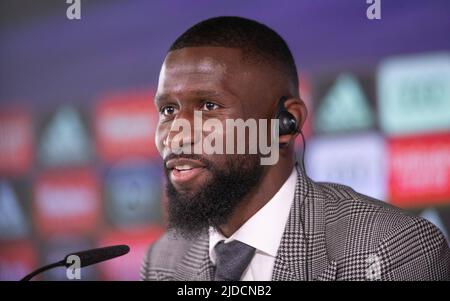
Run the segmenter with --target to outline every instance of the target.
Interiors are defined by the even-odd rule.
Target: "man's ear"
[[[294,98],[294,97],[286,100],[284,103],[286,110],[294,116],[297,122],[297,129],[301,130],[306,119],[307,115],[307,110],[306,106],[304,102],[301,98]],[[283,135],[279,137],[279,144],[288,144],[294,141],[298,133],[291,133],[293,134]]]

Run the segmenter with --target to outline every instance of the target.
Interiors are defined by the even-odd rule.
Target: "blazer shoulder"
[[[355,258],[363,258],[363,265],[368,258],[379,258],[382,271],[383,279],[400,280],[450,279],[450,252],[448,243],[440,230],[433,224],[425,219],[379,200],[363,195],[344,185],[328,183],[318,183],[324,195],[324,210],[328,247],[331,257],[342,263],[348,263]]]
[[[423,218],[415,216],[407,216],[399,221],[384,238],[377,248],[375,253],[378,257],[384,268],[383,275],[383,279],[388,280],[415,280],[419,281],[428,280],[450,280],[450,252],[449,245],[445,237],[442,233],[434,224]]]
[[[333,257],[342,257],[361,250],[373,249],[380,244],[385,237],[398,225],[411,218],[411,214],[384,202],[356,192],[351,188],[344,185],[331,183],[317,183],[318,187],[322,194],[323,202],[322,211],[325,229],[330,255]]]
[[[368,209],[372,208],[373,209],[377,210],[381,209],[390,210],[403,213],[401,214],[406,214],[407,212],[403,210],[385,202],[369,196],[357,192],[352,188],[345,185],[335,183],[323,182],[315,182],[326,197],[328,204],[332,203],[337,206],[344,206],[349,205],[350,201],[354,205],[359,205]]]
[[[409,212],[385,202],[357,192],[348,186],[332,183],[317,183],[324,195],[325,202],[324,207],[326,217],[330,220],[337,220],[342,219],[350,222],[357,221],[360,226],[381,226],[380,230],[384,229],[388,230],[398,224],[411,219],[420,218]]]
[[[433,224],[427,220],[412,213],[382,201],[357,192],[351,188],[344,185],[331,183],[318,183],[324,195],[324,210],[325,220],[329,223],[341,222],[341,225],[352,226],[367,230],[373,235],[375,231],[380,234],[381,239],[400,228],[405,226],[415,228],[421,225],[426,225],[435,231],[431,231],[439,236],[443,236],[440,230]]]

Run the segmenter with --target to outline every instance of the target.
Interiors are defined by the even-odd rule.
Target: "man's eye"
[[[210,111],[218,109],[219,107],[218,105],[212,102],[208,101],[204,103],[201,109],[203,110]]]
[[[174,114],[176,110],[174,106],[166,106],[162,107],[160,111],[161,111],[161,113],[165,116],[170,116]]]

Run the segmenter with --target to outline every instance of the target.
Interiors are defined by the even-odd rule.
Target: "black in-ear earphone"
[[[279,135],[284,135],[293,134],[297,132],[298,130],[297,120],[295,118],[290,112],[288,112],[285,106],[285,102],[288,98],[284,96],[282,97],[281,97],[278,104],[278,108],[277,112],[276,117],[279,121]]]

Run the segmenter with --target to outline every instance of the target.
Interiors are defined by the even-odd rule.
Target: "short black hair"
[[[244,59],[269,63],[276,62],[287,75],[294,86],[298,91],[298,75],[294,59],[290,50],[287,44],[281,36],[269,27],[256,21],[240,17],[232,16],[222,16],[208,19],[194,25],[177,38],[170,48],[168,52],[188,47],[200,47],[204,46],[237,48],[242,50]]]

